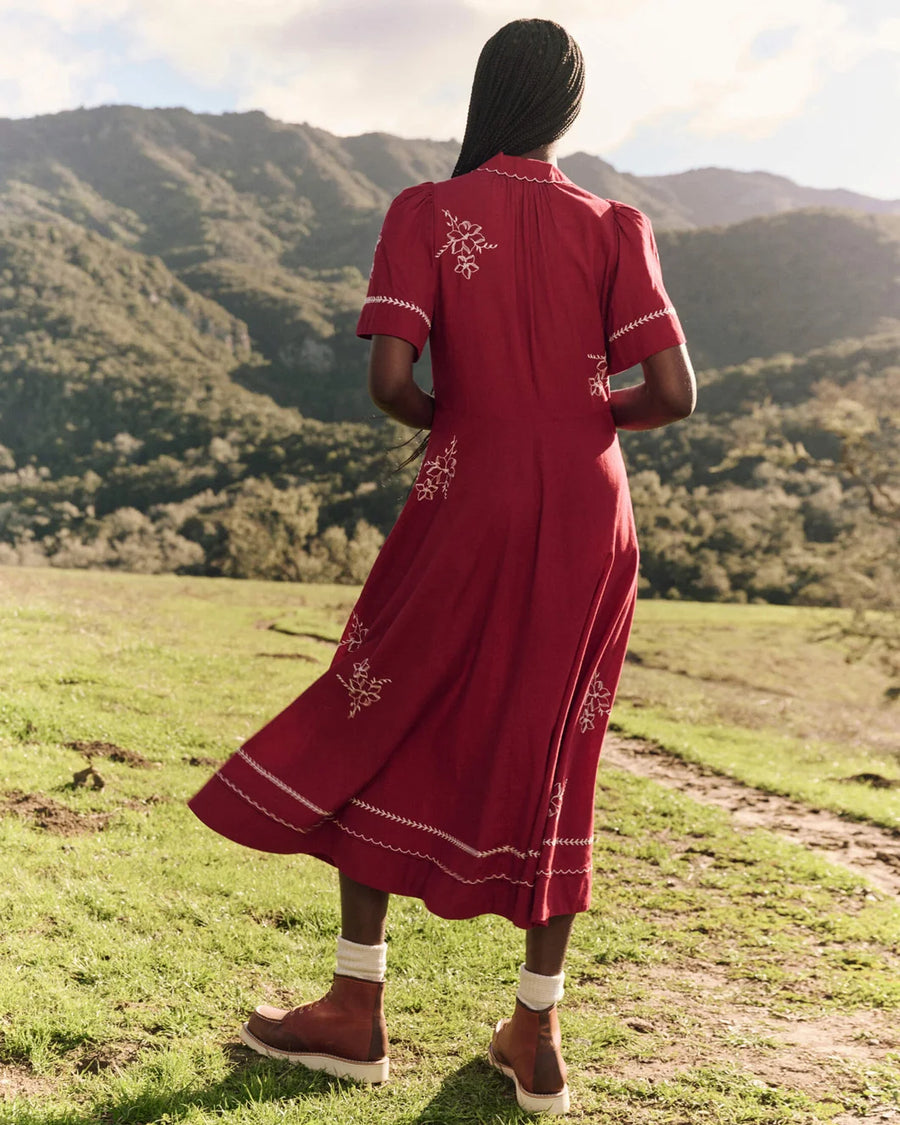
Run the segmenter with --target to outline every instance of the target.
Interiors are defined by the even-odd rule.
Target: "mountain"
[[[900,215],[863,215],[848,211],[804,210],[756,218],[734,225],[703,230],[663,231],[657,237],[667,288],[681,316],[696,366],[718,367],[785,352],[801,354],[846,337],[860,338],[900,325]]]
[[[119,245],[160,259],[183,284],[246,325],[252,345],[264,362],[234,369],[234,381],[321,420],[364,419],[370,410],[364,387],[365,355],[352,334],[381,217],[391,198],[410,183],[449,175],[457,150],[450,142],[411,141],[376,133],[344,139],[310,126],[279,123],[260,113],[204,115],[181,111],[108,107],[0,123],[0,218],[57,221],[61,216]],[[765,215],[714,231],[692,229],[703,213],[744,219],[749,208],[778,210],[792,200],[804,204],[832,197],[779,179],[726,172],[643,179],[620,173],[599,158],[578,154],[562,162],[570,175],[592,191],[633,203],[655,218],[670,290],[687,327],[698,364],[739,363],[751,356],[821,346],[837,336],[865,336],[896,311],[896,217],[863,213],[890,205],[858,196],[840,196],[859,205],[857,211],[803,216],[797,211]]]
[[[703,227],[728,224],[753,217],[807,208],[845,209],[872,214],[900,214],[900,200],[884,200],[841,189],[817,189],[801,186],[787,178],[764,172],[746,173],[711,167],[671,175],[646,177],[640,182],[661,200],[671,199],[679,208],[687,226]]]
[[[0,561],[38,563],[51,556],[58,565],[111,565],[146,570],[198,569],[204,573],[337,579],[364,576],[382,539],[374,525],[390,526],[408,479],[388,476],[385,432],[368,425],[328,424],[308,419],[240,386],[236,375],[263,362],[251,351],[246,326],[180,282],[163,264],[62,219],[53,224],[4,220],[0,240]],[[254,552],[277,531],[283,546],[275,562]]]
[[[365,389],[366,349],[353,336],[374,242],[388,201],[407,184],[450,174],[456,146],[373,134],[345,139],[307,125],[286,125],[256,113],[218,116],[109,107],[23,121],[0,121],[0,561],[268,577],[353,581],[364,576],[410,485],[414,467],[393,473],[390,447],[408,436],[395,426],[376,424]],[[625,435],[650,592],[683,596],[841,602],[849,558],[875,592],[883,586],[862,549],[884,540],[853,474],[741,459],[723,469],[759,408],[766,407],[776,449],[799,442],[833,460],[839,452],[828,410],[809,412],[822,387],[843,403],[837,415],[866,420],[862,441],[879,432],[878,463],[887,463],[896,444],[888,416],[898,398],[900,217],[891,203],[812,192],[777,178],[707,170],[678,177],[634,178],[581,153],[563,163],[572,178],[599,193],[632,202],[654,216],[669,290],[682,317],[701,376],[700,412],[690,424],[659,435]]]
[[[746,173],[717,168],[704,168],[671,175],[641,177],[617,171],[612,165],[595,156],[580,152],[560,160],[560,166],[573,181],[600,196],[620,200],[645,211],[659,230],[690,229],[733,224],[752,218],[804,209],[844,209],[866,214],[900,215],[900,200],[884,200],[845,190],[825,190],[801,186],[787,178],[763,172]]]
[[[377,133],[343,139],[309,125],[277,122],[258,112],[216,115],[195,114],[183,109],[146,110],[127,106],[111,106],[20,120],[0,120],[0,185],[4,190],[3,207],[47,214],[59,213],[150,253],[180,253],[182,264],[216,246],[242,258],[279,241],[293,243],[313,235],[318,217],[383,211],[392,197],[411,183],[450,176],[457,152],[455,143],[405,139]],[[602,196],[618,199],[644,209],[662,230],[724,225],[757,216],[810,207],[846,208],[866,213],[900,213],[900,201],[885,201],[850,192],[810,189],[774,175],[707,168],[668,176],[640,177],[623,173],[598,157],[578,152],[561,160],[561,167],[576,182]],[[371,248],[348,257],[346,241],[335,248],[341,257],[326,264],[361,264]],[[323,239],[315,248],[321,256],[333,244]]]

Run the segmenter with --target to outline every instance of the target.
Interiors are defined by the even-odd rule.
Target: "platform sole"
[[[563,1115],[569,1113],[570,1101],[568,1086],[566,1085],[557,1093],[542,1095],[529,1092],[520,1083],[513,1069],[500,1062],[494,1054],[492,1044],[488,1049],[488,1055],[489,1061],[492,1066],[514,1082],[518,1106],[529,1113],[542,1113],[554,1115]]]
[[[240,1030],[240,1038],[244,1044],[263,1056],[327,1073],[335,1077],[350,1078],[364,1083],[375,1084],[386,1082],[389,1076],[389,1061],[387,1057],[369,1062],[360,1062],[322,1053],[290,1052],[269,1045],[256,1037],[249,1029],[248,1024],[244,1023]]]

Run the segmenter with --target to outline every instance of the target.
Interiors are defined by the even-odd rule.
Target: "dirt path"
[[[765,828],[789,839],[865,878],[877,888],[890,894],[900,894],[900,833],[849,819],[825,810],[818,810],[786,797],[763,792],[736,780],[715,773],[705,767],[688,762],[652,743],[609,733],[604,746],[601,764],[619,768],[685,793],[701,803],[725,809],[731,813],[735,824],[740,827]]]
[[[853,1096],[865,1095],[865,1067],[875,1063],[885,1063],[900,1047],[895,1013],[863,1010],[788,1016],[774,1015],[754,982],[730,980],[717,966],[689,963],[676,966],[652,965],[643,967],[643,995],[632,1011],[619,1000],[607,1013],[640,1033],[649,1046],[615,1062],[616,1076],[657,1085],[702,1067],[734,1067],[760,1086],[796,1091],[815,1101],[826,1100],[845,1107]],[[837,1112],[830,1125],[900,1122],[900,1106],[871,1097],[866,1110]],[[672,1116],[680,1123],[687,1119]]]
[[[853,1097],[866,1101],[865,1067],[885,1063],[900,1049],[900,1032],[894,1012],[862,1009],[787,1015],[773,1013],[762,988],[750,980],[733,981],[720,966],[689,961],[676,965],[648,965],[643,968],[643,991],[632,1010],[609,1011],[646,1036],[652,1048],[618,1060],[617,1073],[629,1079],[640,1078],[653,1086],[699,1066],[733,1065],[761,1086],[796,1091],[816,1100],[832,1101],[845,1108],[831,1119],[833,1125],[900,1124],[900,1106],[870,1096],[869,1105],[855,1112],[849,1109]],[[652,743],[610,734],[605,742],[602,763],[681,791],[699,802],[726,810],[737,827],[768,829],[803,846],[862,877],[884,892],[900,894],[900,834],[811,808],[789,798],[768,794],[684,760]]]

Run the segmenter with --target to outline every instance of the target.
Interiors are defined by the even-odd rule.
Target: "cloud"
[[[705,136],[729,134],[757,140],[802,111],[829,76],[879,48],[877,33],[868,38],[852,30],[845,6],[832,0],[757,0],[752,4],[725,4],[701,0],[682,0],[676,5],[645,0],[614,19],[601,17],[573,26],[581,35],[589,58],[594,60],[590,97],[584,119],[577,127],[579,140],[589,128],[603,150],[612,151],[642,125],[656,123],[670,115],[678,115],[696,132]],[[768,53],[754,50],[762,37],[785,32],[769,40],[778,44]],[[624,92],[612,106],[610,92]]]
[[[643,126],[676,118],[700,136],[735,135],[758,140],[801,112],[830,76],[882,51],[900,52],[900,19],[864,31],[854,21],[852,0],[594,0],[97,0],[0,0],[0,113],[29,114],[94,100],[102,85],[104,56],[85,44],[92,31],[114,28],[133,66],[163,61],[201,87],[237,90],[235,108],[259,108],[281,119],[306,121],[341,134],[380,130],[411,136],[461,136],[471,78],[481,44],[499,25],[516,16],[541,16],[562,21],[580,41],[588,62],[588,87],[584,111],[564,147],[611,153]]]
[[[57,111],[61,108],[75,106],[108,95],[111,91],[102,78],[104,61],[101,51],[69,49],[62,26],[45,28],[38,19],[25,15],[14,21],[5,21],[6,6],[0,8],[0,111],[11,116],[27,116]]]

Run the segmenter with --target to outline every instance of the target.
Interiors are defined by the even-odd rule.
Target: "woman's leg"
[[[316,1002],[287,1010],[260,1005],[242,1028],[241,1039],[257,1052],[366,1082],[382,1082],[388,1077],[387,1032],[383,1009],[385,958],[385,922],[389,896],[340,874],[341,934],[337,942],[337,966],[330,991]]]
[[[562,915],[551,918],[547,925],[531,927],[526,933],[526,951],[525,968],[533,973],[550,976],[555,976],[562,972],[571,931],[575,915]]]
[[[383,944],[385,938],[385,927],[389,897],[388,893],[376,890],[353,880],[341,872],[340,877],[341,935],[345,940],[361,945],[372,946]]]

